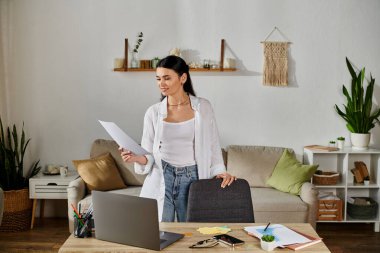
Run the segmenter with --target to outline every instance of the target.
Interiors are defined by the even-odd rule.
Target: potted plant
[[[33,163],[29,170],[24,173],[24,158],[30,139],[27,139],[24,131],[24,124],[23,124],[20,136],[15,125],[13,125],[12,130],[8,126],[4,132],[2,121],[0,116],[0,188],[2,188],[4,192],[4,210],[2,223],[0,227],[0,231],[18,231],[30,228],[32,202],[29,198],[29,187],[28,189],[29,178],[37,174],[40,170],[39,161]]]
[[[370,183],[370,178],[371,177],[368,176],[364,177],[364,185],[367,185],[367,187]]]
[[[329,141],[329,147],[335,147],[336,146],[336,142],[334,140],[330,140],[332,141]]]
[[[337,138],[337,146],[340,150],[344,149],[344,146],[345,138],[341,136]]]
[[[267,234],[262,236],[260,241],[261,247],[263,250],[268,251],[272,251],[277,247],[277,243],[275,241],[275,237],[273,235],[269,235]]]
[[[158,63],[160,60],[158,57],[154,57],[156,58],[153,58],[151,62],[152,62],[152,68],[155,69],[156,68]]]
[[[139,67],[139,63],[137,57],[138,51],[143,41],[143,34],[144,33],[140,32],[137,37],[137,40],[132,53],[131,66],[131,68],[137,68]]]
[[[335,104],[335,108],[337,112],[346,122],[347,129],[351,132],[351,142],[354,149],[364,150],[368,148],[370,137],[370,130],[375,127],[375,123],[379,123],[380,109],[372,110],[372,100],[375,80],[370,74],[370,80],[369,80],[364,94],[364,87],[363,82],[365,78],[365,68],[362,69],[356,74],[348,58],[346,58],[346,63],[352,78],[351,87],[351,96],[346,88],[343,84],[343,94],[345,95],[347,102],[344,106],[344,110],[342,110]]]

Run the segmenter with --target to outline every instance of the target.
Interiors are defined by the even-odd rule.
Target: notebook
[[[311,240],[310,242],[304,243],[300,243],[288,245],[285,247],[288,248],[292,250],[297,250],[302,249],[307,247],[318,243],[322,241],[322,238],[318,237],[314,237],[300,232],[293,229],[292,230],[298,233]]]

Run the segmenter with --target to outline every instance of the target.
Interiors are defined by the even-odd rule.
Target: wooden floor
[[[322,237],[324,242],[332,253],[357,253],[361,252],[370,253],[380,253],[380,232],[374,232],[374,224],[352,223],[317,223],[317,233]]]
[[[22,232],[18,232],[10,233],[0,232],[0,252],[15,252],[19,253],[24,252],[58,252],[59,248],[65,241],[70,234],[68,228],[67,219],[61,218],[45,218],[40,220],[36,218],[35,223],[33,230],[30,230]]]
[[[0,252],[54,252],[58,252],[59,247],[61,246],[69,235],[68,228],[67,219],[56,218],[52,219],[46,218],[42,220],[36,219],[35,229],[29,231],[14,233],[8,233],[0,232]],[[356,252],[376,253],[380,252],[380,233],[373,232],[373,224],[340,224],[325,223],[318,224],[317,231],[331,252],[336,253],[358,253]]]

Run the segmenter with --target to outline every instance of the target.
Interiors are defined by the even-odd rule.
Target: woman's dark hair
[[[180,57],[172,55],[171,55],[162,59],[158,62],[157,67],[160,67],[170,69],[174,71],[179,75],[177,76],[182,76],[185,72],[187,75],[187,79],[183,86],[184,91],[194,96],[196,96],[196,95],[193,88],[192,83],[189,72],[189,67],[184,60]],[[162,95],[161,100],[163,100],[166,96]]]

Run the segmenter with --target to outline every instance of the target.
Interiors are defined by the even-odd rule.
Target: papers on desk
[[[144,155],[150,153],[144,149],[138,144],[121,129],[113,122],[107,122],[99,120],[100,123],[105,129],[112,138],[119,146],[132,152],[137,155]]]
[[[250,234],[260,239],[263,235],[271,235],[275,236],[275,242],[276,240],[278,246],[284,246],[294,244],[302,244],[311,242],[311,240],[300,234],[280,224],[271,224],[264,232],[264,230],[266,226],[255,226],[245,227],[244,230]]]

